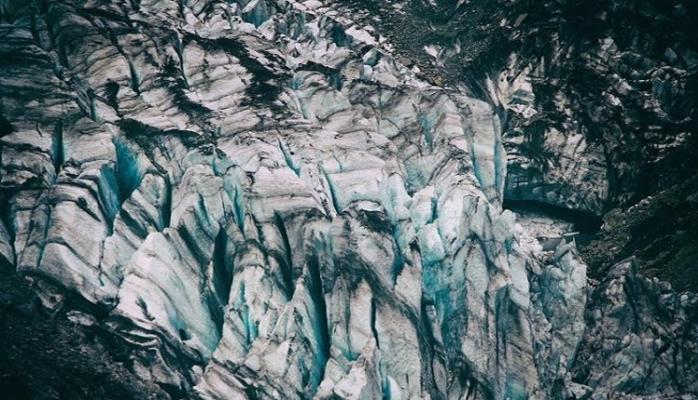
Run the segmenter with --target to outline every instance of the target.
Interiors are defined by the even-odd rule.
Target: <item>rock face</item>
[[[523,99],[534,89],[489,85],[498,97],[482,99],[465,85],[444,85],[397,54],[391,41],[348,10],[356,5],[314,1],[56,1],[32,2],[3,1],[0,49],[0,181],[1,190],[0,260],[10,273],[28,278],[42,306],[63,321],[119,344],[118,371],[125,381],[123,398],[282,399],[512,399],[637,397],[693,399],[698,391],[697,299],[692,293],[677,294],[660,282],[647,281],[625,260],[588,285],[586,262],[579,255],[570,224],[554,218],[522,216],[503,208],[505,200],[532,200],[599,216],[610,193],[603,151],[582,134],[545,128],[538,143],[514,134],[504,108],[531,117]],[[93,388],[38,398],[105,396]],[[544,173],[532,172],[554,156],[560,164]]]

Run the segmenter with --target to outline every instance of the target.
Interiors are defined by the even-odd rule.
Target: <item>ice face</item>
[[[456,88],[442,88],[426,82],[392,56],[388,46],[367,27],[355,25],[329,4],[307,1],[176,2],[144,1],[99,6],[116,12],[122,8],[143,26],[137,30],[105,13],[103,31],[71,8],[55,5],[48,16],[58,33],[41,24],[39,36],[73,37],[75,46],[37,47],[29,28],[14,26],[8,43],[24,57],[40,59],[1,85],[20,88],[33,81],[38,94],[5,102],[3,110],[16,125],[16,132],[2,138],[2,185],[17,190],[9,199],[8,220],[0,220],[0,256],[23,273],[51,282],[109,310],[102,324],[143,352],[133,363],[142,377],[205,399],[274,398],[418,399],[423,398],[531,399],[563,395],[557,382],[564,381],[583,339],[587,271],[572,243],[563,242],[547,253],[501,204],[507,190],[507,153],[498,115],[489,103],[472,98]],[[75,79],[54,75],[55,68]]]

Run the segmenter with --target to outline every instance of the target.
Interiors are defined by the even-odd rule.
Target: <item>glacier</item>
[[[580,135],[549,131],[544,138],[567,164],[541,178],[529,179],[531,144],[503,129],[503,109],[531,116],[520,99],[533,91],[524,81],[489,82],[494,103],[479,99],[463,85],[438,85],[395,54],[391,42],[370,26],[352,19],[341,2],[310,0],[169,1],[160,0],[8,2],[3,2],[0,78],[0,112],[10,127],[0,139],[0,181],[3,217],[0,222],[0,256],[9,268],[27,279],[47,310],[74,308],[71,321],[77,326],[94,326],[129,347],[128,369],[140,380],[157,384],[163,398],[239,399],[545,399],[660,398],[695,399],[698,392],[698,297],[639,274],[632,258],[621,261],[601,282],[590,281],[571,226],[563,221],[526,215],[503,208],[506,200],[534,200],[598,214],[609,188],[599,151]],[[640,381],[646,397],[630,397]],[[90,306],[72,306],[75,296]],[[582,383],[577,378],[579,369],[588,370]]]

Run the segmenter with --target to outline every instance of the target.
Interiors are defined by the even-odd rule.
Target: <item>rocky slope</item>
[[[392,2],[388,5],[309,1],[11,1],[0,2],[0,186],[1,190],[0,257],[3,266],[2,329],[0,377],[16,398],[391,399],[695,398],[698,391],[698,298],[640,272],[649,258],[661,272],[673,257],[638,252],[639,244],[669,249],[655,238],[640,239],[649,217],[661,219],[666,206],[635,206],[639,217],[606,218],[604,230],[614,240],[594,240],[579,253],[575,228],[593,235],[610,205],[625,208],[645,193],[630,184],[647,175],[624,177],[637,166],[617,162],[616,148],[586,124],[569,125],[580,113],[595,114],[577,102],[576,92],[532,84],[538,71],[555,82],[557,73],[529,61],[529,46],[511,47],[502,32],[538,32],[522,17],[490,24],[508,9],[495,2],[433,4]],[[419,29],[406,34],[385,10],[427,27],[450,22],[428,18],[450,14],[454,21],[482,21],[447,39],[425,34],[417,48],[404,45]],[[658,115],[672,121],[691,111],[673,78],[696,73],[692,65],[660,75]],[[678,211],[669,214],[685,223],[684,233],[664,232],[679,250],[689,248],[693,217]],[[54,343],[56,354],[28,350],[27,339],[34,330],[40,343]],[[688,128],[670,148],[684,149],[693,132]],[[478,42],[473,26],[481,26],[491,42]],[[500,64],[513,79],[491,74]],[[46,365],[64,369],[45,378]],[[473,62],[459,60],[464,45]],[[675,52],[685,64],[690,50]],[[652,193],[679,183],[651,186]],[[623,128],[596,121],[611,132]],[[556,92],[553,103],[538,100]],[[618,52],[606,40],[601,49]],[[459,63],[474,69],[452,70]],[[559,82],[578,82],[576,75]]]

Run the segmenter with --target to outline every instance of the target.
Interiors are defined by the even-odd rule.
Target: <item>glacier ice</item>
[[[541,193],[515,184],[526,158],[516,156],[520,144],[503,134],[498,112],[489,103],[469,97],[462,89],[435,86],[395,59],[387,45],[372,30],[346,19],[331,2],[272,0],[225,2],[199,0],[186,2],[145,0],[54,4],[33,17],[41,23],[13,25],[0,47],[37,62],[0,80],[2,87],[33,92],[25,97],[2,97],[4,112],[16,130],[2,138],[1,187],[12,188],[6,220],[0,221],[0,256],[23,273],[108,310],[97,322],[135,347],[134,368],[141,377],[204,399],[269,398],[416,399],[420,398],[517,399],[557,398],[586,389],[570,381],[577,354],[588,346],[586,268],[572,241],[561,240],[553,250],[540,247],[533,229],[501,206],[506,195],[557,202],[554,192]],[[609,390],[626,384],[622,365],[608,386],[595,374],[589,383]],[[585,144],[569,138],[556,145],[564,152]],[[596,294],[602,312],[613,313],[603,294]],[[628,346],[643,347],[639,333],[628,338]],[[597,210],[593,198],[578,208]],[[625,346],[612,362],[624,363]],[[54,46],[34,36],[58,41]]]

